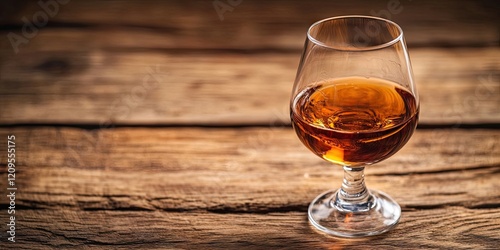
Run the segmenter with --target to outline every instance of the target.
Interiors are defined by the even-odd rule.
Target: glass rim
[[[403,37],[403,31],[401,27],[396,23],[390,20],[378,17],[362,15],[346,15],[340,16],[331,17],[319,20],[312,24],[308,29],[307,34],[307,38],[312,42],[317,45],[330,49],[342,51],[368,51],[381,49],[389,47],[400,41],[402,41]],[[385,43],[373,46],[360,47],[348,48],[340,48],[335,46],[329,45],[314,38],[311,34],[312,29],[320,24],[324,23],[328,21],[340,19],[349,19],[351,18],[360,18],[376,20],[385,22],[397,28],[399,35],[390,41]]]

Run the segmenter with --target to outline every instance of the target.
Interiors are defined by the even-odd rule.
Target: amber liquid
[[[296,96],[291,108],[291,117],[293,126],[300,140],[312,151],[319,156],[331,162],[346,166],[356,166],[370,164],[386,159],[398,151],[410,138],[417,124],[418,116],[418,106],[414,96],[406,90],[391,82],[375,78],[351,77],[331,80],[316,85],[304,90]]]

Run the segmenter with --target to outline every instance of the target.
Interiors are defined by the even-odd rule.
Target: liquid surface
[[[291,108],[291,118],[297,134],[303,143],[316,154],[329,161],[343,165],[354,166],[373,163],[385,159],[395,153],[408,141],[416,126],[418,118],[418,109],[416,101],[412,94],[394,83],[374,78],[350,77],[331,80],[306,89],[297,95]]]

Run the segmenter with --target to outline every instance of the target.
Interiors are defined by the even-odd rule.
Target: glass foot
[[[393,228],[399,221],[401,213],[401,209],[399,205],[385,193],[374,190],[369,190],[373,199],[369,209],[356,209],[356,208],[348,210],[342,208],[335,205],[338,190],[331,190],[320,195],[311,203],[308,209],[308,214],[309,220],[314,227],[321,231],[334,236],[353,238],[358,237],[371,236],[381,234]]]

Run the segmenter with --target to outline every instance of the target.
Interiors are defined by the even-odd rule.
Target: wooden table
[[[499,3],[495,1],[330,1],[143,1],[51,0],[52,5],[45,9],[35,2],[2,1],[0,8],[0,156],[2,197],[0,201],[1,249],[105,248],[110,249],[264,249],[275,248],[298,249],[405,249],[428,248],[465,249],[498,249],[500,245],[500,94]],[[307,205],[317,194],[340,184],[342,172],[309,152],[295,136],[288,118],[288,101],[307,27],[321,18],[346,14],[372,14],[387,17],[399,23],[405,31],[421,100],[421,117],[418,129],[408,144],[393,157],[366,170],[368,187],[386,191],[401,204],[403,212],[400,225],[385,235],[354,241],[329,237],[317,233],[309,226],[306,215]],[[15,135],[15,184],[8,186],[7,135]],[[15,243],[7,242],[10,200],[7,187],[15,187]],[[37,17],[36,32],[26,27]]]

